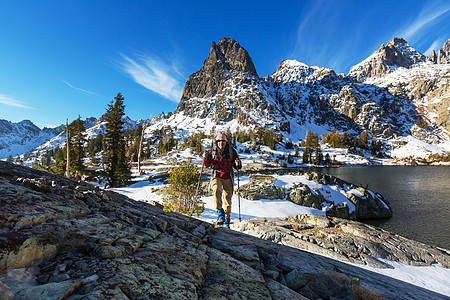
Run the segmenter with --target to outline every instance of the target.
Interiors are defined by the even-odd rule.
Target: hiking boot
[[[224,226],[224,222],[225,220],[223,219],[221,219],[214,222],[214,227],[222,227]]]
[[[225,222],[225,213],[223,209],[218,209],[217,212],[217,221],[215,222],[215,226],[223,226]]]
[[[224,223],[223,224],[224,227],[230,228],[231,221],[230,218],[226,218]]]

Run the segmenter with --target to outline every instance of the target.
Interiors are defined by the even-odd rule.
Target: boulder
[[[268,199],[268,200],[283,199],[286,197],[286,192],[284,188],[273,186],[274,177],[267,175],[251,175],[249,183],[240,187],[239,191],[241,196],[249,200],[253,200]]]
[[[258,218],[240,222],[235,228],[248,234],[292,247],[324,254],[337,259],[352,262],[356,262],[379,268],[392,268],[391,266],[383,262],[379,258],[400,262],[407,265],[429,265],[438,264],[446,268],[450,268],[450,251],[427,245],[396,235],[370,225],[334,217],[303,214],[284,218]]]
[[[299,205],[315,208],[321,210],[322,208],[322,204],[326,201],[323,196],[319,193],[311,191],[311,189],[306,185],[300,184],[289,193],[288,198],[290,201]]]

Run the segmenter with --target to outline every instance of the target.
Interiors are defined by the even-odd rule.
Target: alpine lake
[[[368,188],[383,195],[389,202],[393,211],[393,217],[389,219],[375,220],[365,220],[364,223],[371,224],[390,232],[421,242],[450,250],[450,166],[355,166],[353,167],[323,168],[311,168],[311,171],[325,173],[337,177],[350,183]]]

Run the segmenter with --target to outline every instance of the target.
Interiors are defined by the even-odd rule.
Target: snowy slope
[[[40,129],[30,121],[26,120],[16,123],[5,120],[0,120],[0,159],[4,159],[10,155],[15,156],[29,151],[37,147],[58,134],[63,128],[61,127]]]

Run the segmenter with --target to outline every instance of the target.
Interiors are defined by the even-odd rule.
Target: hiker
[[[225,134],[218,134],[215,139],[215,146],[209,151],[203,152],[203,165],[206,167],[212,167],[212,177],[210,185],[213,192],[213,197],[215,208],[217,211],[217,220],[216,225],[221,226],[230,227],[231,202],[234,186],[234,178],[233,167],[237,170],[241,169],[242,164],[235,149],[229,144],[229,140]]]

